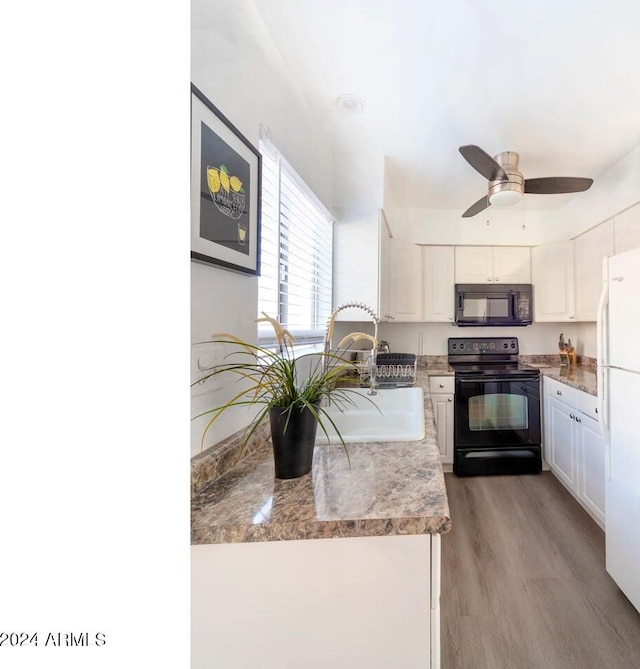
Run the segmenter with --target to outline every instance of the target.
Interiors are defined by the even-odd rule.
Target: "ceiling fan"
[[[588,190],[593,183],[593,179],[577,177],[549,177],[525,179],[518,170],[519,154],[512,151],[506,151],[498,154],[493,158],[478,146],[474,145],[459,146],[459,151],[469,164],[488,180],[488,193],[473,204],[463,213],[461,217],[472,217],[487,208],[492,204],[506,206],[519,202],[524,194],[558,194],[579,192]]]

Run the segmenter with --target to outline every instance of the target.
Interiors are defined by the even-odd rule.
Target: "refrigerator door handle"
[[[596,334],[597,344],[597,389],[598,411],[600,418],[600,428],[605,441],[606,454],[605,459],[606,479],[611,480],[611,460],[609,431],[608,398],[607,377],[605,370],[608,361],[604,359],[609,343],[604,341],[607,336],[607,308],[609,299],[608,284],[608,260],[606,257],[603,261],[603,289],[599,300],[597,314],[597,330]]]

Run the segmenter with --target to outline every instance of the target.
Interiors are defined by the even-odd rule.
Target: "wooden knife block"
[[[560,359],[560,366],[577,366],[577,356],[575,348],[571,350],[559,351]]]

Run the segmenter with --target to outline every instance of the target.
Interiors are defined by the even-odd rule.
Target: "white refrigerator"
[[[636,609],[640,611],[640,248],[605,259],[603,275],[604,285],[598,311],[597,347],[599,416],[607,445],[605,468],[606,569]]]

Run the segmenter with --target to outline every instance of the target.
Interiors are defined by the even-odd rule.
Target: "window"
[[[326,325],[331,313],[333,218],[308,187],[269,141],[260,140],[260,150],[262,157],[261,248],[258,311],[276,317],[282,325],[290,331],[297,344],[323,341]],[[259,323],[258,336],[261,346],[275,343],[274,332],[269,323]]]

